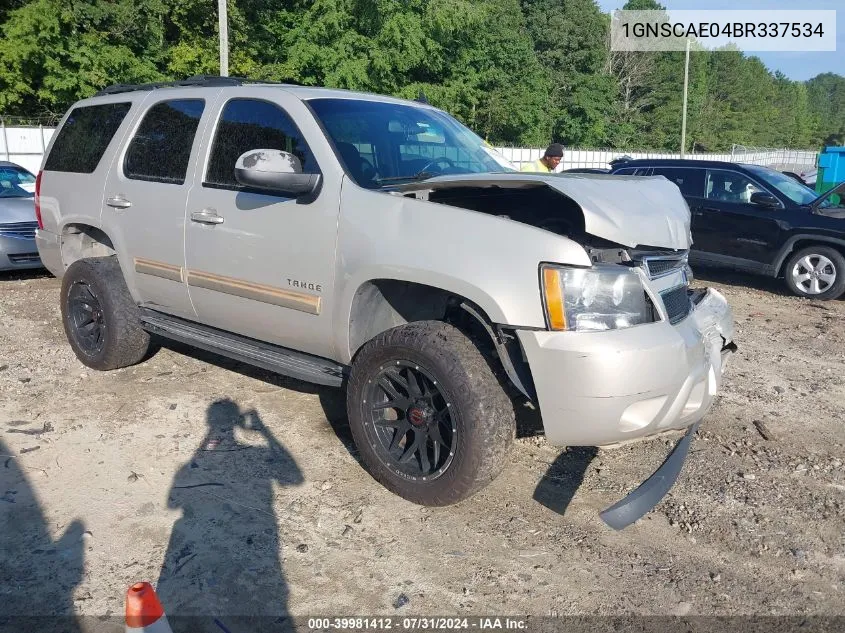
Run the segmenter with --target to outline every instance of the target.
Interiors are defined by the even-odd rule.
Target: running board
[[[346,371],[345,367],[333,361],[299,352],[154,311],[146,308],[141,308],[141,321],[144,328],[151,333],[277,373],[306,382],[340,388]]]

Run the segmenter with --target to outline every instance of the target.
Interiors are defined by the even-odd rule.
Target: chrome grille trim
[[[685,319],[690,313],[692,309],[692,303],[689,296],[687,285],[682,285],[665,291],[660,294],[662,300],[670,323],[674,325]]]
[[[681,255],[644,257],[642,260],[646,273],[650,279],[656,279],[670,274],[686,266],[687,262],[687,255],[685,253]]]

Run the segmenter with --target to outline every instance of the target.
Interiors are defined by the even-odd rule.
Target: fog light
[[[620,418],[619,429],[623,432],[632,432],[643,428],[652,423],[661,411],[667,399],[667,395],[637,402],[627,407]]]

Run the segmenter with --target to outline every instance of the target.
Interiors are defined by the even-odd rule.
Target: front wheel
[[[481,352],[460,330],[443,322],[423,321],[394,328],[378,335],[361,349],[353,364],[347,391],[347,406],[351,430],[363,462],[375,479],[397,495],[420,505],[440,506],[452,504],[470,496],[494,479],[503,468],[516,429],[513,406]]]
[[[824,300],[836,299],[845,293],[845,259],[839,251],[833,248],[825,246],[812,246],[800,250],[791,256],[787,262],[784,271],[785,281],[791,292],[799,296]]]

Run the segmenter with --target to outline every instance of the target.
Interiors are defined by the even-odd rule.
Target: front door
[[[129,141],[116,155],[108,176],[103,201],[103,226],[114,241],[117,253],[129,253],[129,258],[121,263],[135,299],[143,305],[168,313],[189,318],[195,318],[184,278],[184,239],[185,207],[196,157],[196,139],[202,136],[202,129],[208,119],[207,113],[212,104],[208,102],[208,91],[199,97],[195,89],[167,90],[167,99],[154,90],[142,104],[142,114],[128,135]]]
[[[743,173],[731,170],[709,169],[706,172],[705,197],[694,211],[709,219],[710,229],[710,242],[702,249],[723,256],[725,263],[731,263],[755,270],[771,264],[772,256],[780,242],[781,223],[784,218],[784,209],[764,207],[750,202],[751,194],[758,192],[767,192],[762,185]]]
[[[189,294],[201,322],[257,339],[327,357],[334,356],[331,331],[336,239],[341,181],[340,168],[307,108],[297,99],[280,90],[256,87],[248,91],[242,87],[236,94],[225,89],[216,110],[217,124],[208,132],[203,153],[207,163],[198,170],[187,204],[186,261]],[[270,194],[250,191],[235,180],[234,168],[239,155],[254,149],[279,149],[297,155],[305,173],[322,173],[321,188],[314,194],[300,198],[282,192]]]

